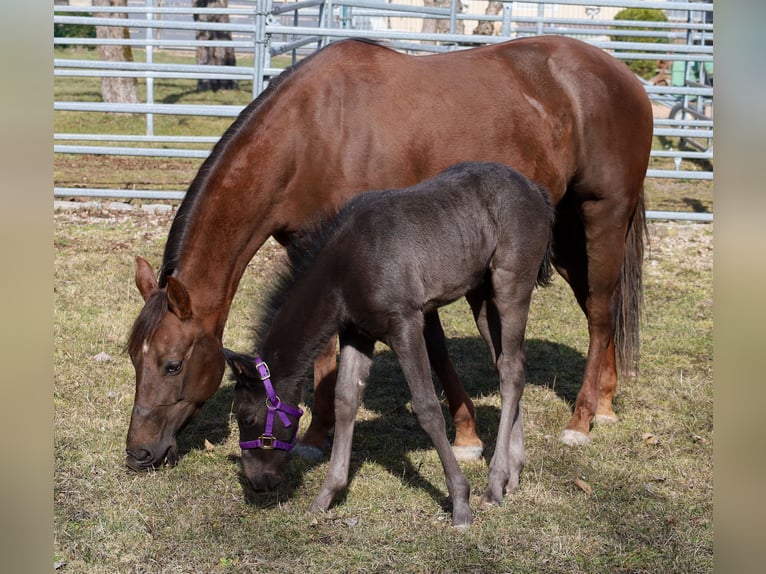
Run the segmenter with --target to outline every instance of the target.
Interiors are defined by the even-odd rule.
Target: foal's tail
[[[553,273],[553,267],[552,263],[553,253],[553,236],[551,232],[543,260],[537,274],[536,285],[542,287],[549,285],[552,279]]]
[[[547,247],[537,275],[536,286],[543,287],[549,285],[553,276],[553,228],[556,213],[552,203],[550,194],[541,187],[538,188],[548,208],[549,216],[549,233]]]
[[[643,301],[642,273],[645,237],[647,233],[644,196],[643,189],[640,194],[638,203],[626,236],[625,253],[621,274],[618,286],[618,305],[615,329],[615,345],[620,372],[623,376],[636,374],[638,370],[639,353],[640,349],[639,332],[639,324]]]

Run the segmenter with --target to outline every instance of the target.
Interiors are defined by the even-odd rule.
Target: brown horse
[[[136,283],[146,302],[129,336],[128,347],[136,372],[136,396],[127,437],[127,465],[136,470],[177,461],[176,433],[220,385],[225,364],[221,341],[230,305],[247,263],[270,235],[283,243],[320,213],[334,213],[352,196],[373,189],[408,187],[460,161],[493,161],[510,165],[548,190],[558,212],[554,229],[555,267],[566,280],[587,317],[590,339],[583,381],[572,416],[560,439],[569,444],[586,444],[593,418],[616,420],[611,404],[617,388],[616,349],[625,367],[636,362],[644,230],[643,185],[652,140],[652,111],[644,88],[625,65],[599,49],[571,38],[553,36],[522,39],[460,51],[419,57],[405,55],[371,42],[339,41],[312,55],[278,76],[226,131],[194,179],[171,226],[158,281],[149,263],[137,257]],[[474,424],[473,407],[449,361],[437,314],[425,325],[430,360],[446,392],[455,421],[457,446],[481,446]],[[316,389],[311,424],[302,441],[320,447],[333,423],[332,395],[336,351],[332,345],[315,366]]]

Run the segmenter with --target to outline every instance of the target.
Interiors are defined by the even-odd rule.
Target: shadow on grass
[[[183,456],[194,450],[204,449],[206,439],[215,446],[224,443],[228,438],[230,434],[229,419],[234,396],[234,386],[225,378],[220,388],[195,415],[177,437],[179,455]]]
[[[451,511],[451,503],[442,489],[430,483],[413,464],[408,454],[420,450],[429,450],[434,446],[409,409],[410,393],[394,353],[388,349],[377,352],[363,400],[365,409],[381,416],[366,420],[357,420],[354,432],[354,443],[349,471],[349,483],[366,461],[376,462],[411,487],[424,491],[446,512]],[[537,339],[526,341],[527,357],[527,384],[542,386],[551,389],[564,400],[573,402],[578,391],[585,362],[583,354],[568,346]],[[466,337],[448,340],[449,351],[469,395],[473,397],[495,393],[498,388],[497,377],[484,342],[480,337]],[[233,455],[230,459],[240,467],[240,481],[246,501],[258,508],[270,508],[291,497],[304,482],[304,476],[307,471],[327,460],[328,453],[319,461],[309,461],[294,457],[286,469],[285,482],[274,491],[266,493],[254,492],[242,475],[240,458]],[[481,426],[480,431],[485,442],[485,458],[494,450],[495,440],[500,418],[500,410],[494,407],[478,407],[477,416]],[[455,433],[445,404],[444,414],[449,434]],[[343,503],[347,491],[343,490],[335,499],[333,506]],[[306,402],[311,405],[313,394],[309,388],[306,394]],[[437,382],[437,393],[442,393]]]

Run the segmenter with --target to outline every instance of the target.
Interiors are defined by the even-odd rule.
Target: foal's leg
[[[535,277],[526,270],[520,273],[497,269],[492,274],[492,287],[487,286],[480,291],[471,293],[468,298],[481,334],[490,348],[500,380],[501,406],[501,415],[495,451],[491,461],[488,485],[482,497],[482,503],[495,504],[501,503],[506,492],[517,490],[525,459],[522,412],[520,403],[525,381],[524,373],[525,359],[523,348],[524,335],[532,290],[535,283]]]
[[[483,444],[476,431],[475,408],[456,372],[447,352],[446,341],[437,311],[426,315],[424,334],[426,340],[430,363],[440,381],[446,395],[455,425],[456,433],[453,449],[458,460],[474,460],[480,458],[483,450]],[[314,364],[314,396],[310,425],[293,453],[305,458],[314,459],[320,458],[328,442],[327,436],[335,424],[334,411],[334,395],[337,372],[336,367],[336,354],[337,338],[333,337]]]
[[[337,337],[334,336],[314,363],[314,396],[309,427],[294,451],[297,455],[311,459],[317,459],[321,457],[328,441],[328,434],[335,424],[334,405],[334,398],[337,373],[336,366],[336,357]]]
[[[327,476],[320,490],[308,508],[306,512],[326,511],[339,491],[347,486],[355,418],[372,362],[374,347],[374,340],[361,337],[342,336],[340,362],[335,393],[335,439],[333,443]]]
[[[419,314],[408,317],[402,317],[397,321],[393,321],[389,336],[389,343],[398,358],[412,395],[412,406],[420,426],[425,430],[431,439],[439,455],[445,474],[447,486],[453,506],[452,526],[461,527],[470,525],[473,519],[469,503],[469,484],[460,469],[446,434],[446,426],[440,405],[432,382],[425,341],[423,335],[423,317]]]
[[[474,460],[480,458],[483,450],[483,444],[476,431],[475,414],[475,408],[470,398],[467,394],[448,356],[445,336],[436,310],[425,314],[425,322],[424,333],[430,364],[439,379],[447,397],[451,414],[453,418],[456,432],[453,449],[457,460]]]

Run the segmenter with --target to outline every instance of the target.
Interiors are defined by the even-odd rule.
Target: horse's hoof
[[[596,414],[593,420],[594,424],[598,423],[599,424],[611,424],[615,423],[619,420],[617,416],[613,414]]]
[[[320,449],[318,447],[306,445],[299,443],[293,448],[292,452],[296,455],[302,458],[306,459],[310,461],[315,461],[319,460],[324,456],[324,452]]]
[[[581,432],[568,429],[566,429],[559,435],[559,441],[569,446],[583,446],[588,444],[592,441],[589,436]]]
[[[452,446],[453,453],[458,461],[471,461],[480,459],[483,452],[483,446]]]

